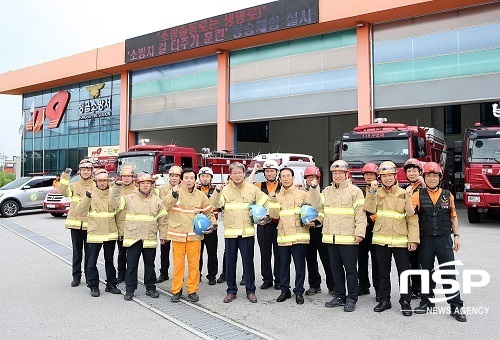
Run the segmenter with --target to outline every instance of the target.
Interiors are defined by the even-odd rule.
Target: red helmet
[[[444,176],[443,175],[441,167],[438,163],[434,162],[430,162],[426,163],[423,169],[423,174],[435,173],[439,174],[440,177]]]
[[[363,166],[362,171],[363,174],[368,173],[373,173],[377,174],[378,170],[378,166],[374,163],[373,162],[369,162]]]
[[[310,166],[306,168],[305,169],[303,175],[304,179],[307,176],[313,175],[320,179],[321,175],[319,168],[318,168],[315,166]]]
[[[404,171],[405,171],[410,168],[415,167],[417,167],[421,173],[423,169],[421,162],[417,159],[413,158],[409,158],[404,164]]]

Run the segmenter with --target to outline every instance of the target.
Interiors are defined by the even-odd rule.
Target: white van
[[[256,162],[260,165],[259,169],[254,177],[253,182],[262,182],[266,181],[262,167],[266,160],[273,160],[277,162],[279,170],[286,167],[291,168],[294,172],[295,179],[294,182],[297,186],[301,186],[304,184],[303,175],[305,169],[310,166],[316,166],[312,155],[289,153],[269,153],[267,154],[261,154],[253,158],[247,170],[246,174],[247,178],[251,173]]]

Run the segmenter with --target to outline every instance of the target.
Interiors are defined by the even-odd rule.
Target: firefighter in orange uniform
[[[188,277],[186,283],[188,296],[188,300],[192,302],[196,302],[200,299],[197,293],[200,279],[199,264],[201,245],[201,241],[204,235],[199,235],[194,232],[194,216],[200,213],[206,215],[213,224],[206,233],[212,233],[212,227],[216,222],[213,213],[213,208],[205,194],[196,188],[196,174],[193,169],[184,169],[181,174],[181,181],[182,185],[173,187],[171,193],[167,195],[163,201],[169,214],[168,223],[167,239],[171,240],[173,257],[174,273],[171,291],[173,295],[170,300],[173,302],[178,302],[182,295],[185,262],[187,256],[188,268]]]
[[[439,265],[456,260],[452,251],[458,251],[461,247],[458,222],[453,196],[448,190],[439,188],[443,174],[440,165],[434,162],[429,162],[423,168],[423,174],[426,188],[413,193],[412,198],[412,203],[419,217],[420,235],[420,259],[423,269],[429,271],[429,279],[434,268],[435,259],[437,258]],[[451,307],[451,314],[457,321],[464,322],[467,320],[466,316],[463,312],[463,304],[459,292],[450,296],[450,294],[445,295],[449,298],[448,302]],[[428,299],[434,297],[434,291],[436,284],[432,279],[429,285],[431,290],[430,294],[421,294],[421,303],[415,310],[415,314],[425,314],[429,308],[435,307]],[[443,279],[456,281],[456,275],[443,275]],[[439,268],[442,270],[455,270],[455,266],[453,265]],[[445,290],[450,289],[451,284],[442,284]],[[453,232],[453,238],[450,236]]]
[[[67,218],[65,223],[65,227],[71,230],[72,247],[73,251],[72,262],[72,273],[73,279],[71,283],[72,288],[77,286],[81,283],[82,263],[83,253],[85,253],[84,266],[84,270],[86,271],[88,261],[87,228],[88,224],[87,219],[87,212],[80,216],[76,210],[77,204],[86,194],[86,190],[92,190],[95,186],[92,176],[93,165],[89,159],[82,159],[79,164],[79,169],[80,179],[73,183],[69,184],[71,169],[67,168],[62,174],[58,188],[58,192],[63,196],[72,198]]]

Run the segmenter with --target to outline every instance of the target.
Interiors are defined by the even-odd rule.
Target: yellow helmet
[[[349,168],[348,163],[343,160],[336,160],[335,163],[334,161],[330,167],[330,171],[343,171],[348,172],[349,170]]]
[[[134,171],[133,167],[129,165],[126,165],[121,168],[120,173],[121,176],[132,176],[134,175]]]
[[[94,178],[96,181],[98,176],[101,179],[109,179],[109,174],[107,170],[103,169],[96,169],[94,172]]]
[[[174,174],[176,174],[180,176],[182,172],[182,168],[179,166],[173,166],[169,169],[168,173],[169,175]]]
[[[154,184],[155,180],[151,175],[151,174],[144,172],[142,172],[138,174],[137,179],[137,183],[140,183],[146,181],[148,181]]]
[[[391,161],[383,161],[378,168],[378,175],[385,174],[396,174],[397,172],[397,168],[395,164]]]
[[[93,168],[93,165],[90,159],[82,159],[79,164],[79,168]]]

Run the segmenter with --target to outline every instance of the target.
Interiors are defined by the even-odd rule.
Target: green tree
[[[0,172],[0,187],[2,187],[15,179],[15,175],[10,173]]]

